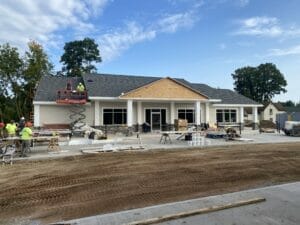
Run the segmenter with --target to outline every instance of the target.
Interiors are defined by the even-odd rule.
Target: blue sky
[[[24,51],[27,42],[32,39],[36,40],[43,45],[55,66],[57,70],[62,69],[59,61],[65,42],[88,37],[94,38],[99,45],[100,51],[103,61],[98,67],[98,72],[105,73],[181,77],[193,82],[205,83],[214,87],[233,88],[233,82],[231,75],[235,69],[245,66],[256,66],[262,63],[271,62],[276,64],[288,82],[287,93],[276,96],[274,100],[287,100],[300,101],[299,81],[300,61],[300,0],[294,0],[178,0],[47,0],[1,0],[0,9],[0,44],[8,42]]]

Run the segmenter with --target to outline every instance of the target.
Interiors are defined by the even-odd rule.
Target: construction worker
[[[76,90],[78,91],[76,92],[84,92],[85,89],[84,85],[80,82],[77,86]]]
[[[9,124],[8,122],[6,126],[6,132],[7,130],[8,137],[12,137],[16,136],[17,127],[14,120],[11,120]]]
[[[19,123],[18,124],[18,132],[20,133],[23,129],[25,126],[25,122],[26,124],[25,118],[22,116],[20,119]]]
[[[5,124],[2,122],[0,122],[0,138],[3,138],[4,136],[4,132]]]
[[[27,122],[21,132],[22,147],[21,150],[21,157],[27,157],[26,153],[30,148],[32,135],[32,131],[30,127],[33,125],[29,122]]]

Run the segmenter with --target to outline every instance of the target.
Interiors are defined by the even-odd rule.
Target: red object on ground
[[[5,124],[2,122],[0,122],[0,128],[4,128]]]

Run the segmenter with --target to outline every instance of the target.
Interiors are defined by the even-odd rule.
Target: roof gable
[[[163,78],[159,80],[155,81],[151,83],[130,91],[120,96],[120,98],[127,99],[127,98],[134,99],[188,99],[192,100],[197,99],[199,100],[208,99],[207,96],[204,95],[195,90],[188,86],[174,79],[167,77],[168,78]]]
[[[280,103],[268,102],[269,103],[265,103],[263,108],[260,110],[263,111],[270,105],[272,105],[279,111],[285,111],[285,109]]]

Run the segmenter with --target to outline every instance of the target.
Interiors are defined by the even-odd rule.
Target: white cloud
[[[272,49],[269,50],[269,54],[266,56],[280,56],[295,55],[299,55],[300,53],[300,45],[295,45],[297,46],[288,47],[290,48],[280,49],[276,48]]]
[[[131,23],[127,23],[125,28],[114,31],[113,32],[104,34],[99,37],[98,41],[100,44],[101,54],[104,61],[109,61],[116,57],[118,57],[120,54],[131,46],[137,43],[155,38],[156,34],[156,30],[145,30],[145,29],[134,22],[129,22]]]
[[[165,33],[174,33],[181,29],[187,28],[191,28],[197,20],[197,16],[194,15],[194,11],[192,10],[187,12],[175,14],[167,15],[159,19],[148,26],[144,27],[136,22],[132,22],[126,23],[125,27],[121,29],[119,28],[108,33],[104,34],[97,38],[101,50],[101,54],[104,62],[110,61],[115,58],[121,55],[122,53],[133,45],[140,42],[156,38],[158,34]]]
[[[86,0],[82,1],[72,0],[55,0],[47,1],[25,0],[6,0],[2,1],[1,0],[0,11],[1,18],[0,23],[1,30],[0,35],[0,43],[8,42],[19,47],[19,48],[24,49],[29,39],[34,39],[46,45],[49,43],[55,44],[56,39],[54,33],[62,29],[70,28],[78,32],[85,32],[93,29],[94,28],[93,24],[89,23],[88,19],[97,14],[102,12],[108,0]]]
[[[214,0],[216,1],[211,1],[208,3],[217,5],[220,4],[226,4],[230,3],[238,7],[246,7],[249,3],[250,5],[250,0]]]
[[[21,50],[24,50],[29,40],[36,40],[42,44],[48,50],[55,48],[61,50],[64,42],[70,37],[77,39],[87,36],[94,37],[100,47],[102,57],[104,61],[108,61],[118,56],[124,51],[137,43],[155,38],[158,34],[165,33],[174,33],[182,29],[188,29],[193,27],[198,18],[196,11],[203,5],[203,0],[194,0],[186,12],[180,12],[172,14],[166,14],[155,20],[146,26],[134,21],[125,23],[124,27],[115,28],[107,32],[97,25],[92,20],[101,14],[107,4],[114,0],[50,0],[46,1],[28,0],[2,0],[0,6],[0,13],[1,17],[0,24],[1,29],[0,36],[0,44],[7,42],[17,47]],[[52,54],[55,54],[52,50]]]
[[[170,15],[168,15],[156,22],[158,23],[155,25],[159,31],[167,33],[173,33],[177,31],[178,29],[183,28],[191,28],[194,24],[196,21],[197,20],[193,17],[193,13],[190,11],[185,13],[181,13]]]
[[[246,35],[250,36],[271,37],[275,37],[286,38],[298,36],[300,35],[300,29],[293,27],[289,28],[285,28],[281,26],[279,21],[278,18],[272,17],[252,17],[250,18],[249,18],[237,21],[237,22],[240,26],[237,30],[232,33],[234,35]]]

